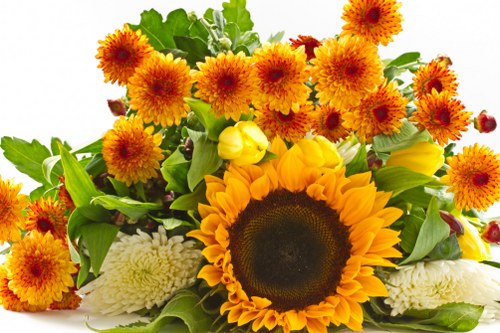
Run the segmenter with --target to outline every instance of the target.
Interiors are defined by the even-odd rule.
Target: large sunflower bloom
[[[0,175],[0,245],[3,245],[7,241],[16,241],[21,239],[21,235],[19,227],[24,227],[24,220],[22,212],[28,203],[27,197],[23,194],[19,194],[21,188],[21,184],[13,184],[11,180],[2,180]]]
[[[461,136],[461,131],[467,131],[467,127],[470,123],[471,112],[464,111],[465,107],[460,101],[454,98],[447,92],[438,93],[434,88],[431,93],[423,96],[419,99],[414,101],[418,111],[413,112],[409,120],[417,123],[418,128],[421,130],[427,129],[434,139],[441,145],[446,145],[449,139],[454,140],[458,140]]]
[[[408,100],[400,94],[397,88],[397,83],[394,81],[388,84],[384,83],[376,90],[370,93],[363,98],[358,106],[354,107],[351,112],[346,112],[343,117],[344,121],[343,125],[355,131],[362,142],[371,142],[372,138],[377,135],[382,133],[388,135],[395,133],[399,133],[402,121],[406,116],[406,107]]]
[[[268,106],[255,111],[255,122],[268,138],[271,140],[276,137],[279,137],[289,142],[296,142],[302,139],[310,129],[310,122],[311,114],[314,108],[310,102],[307,102],[299,107],[299,112],[295,113],[291,112],[284,114],[278,111],[271,110]]]
[[[162,141],[162,135],[159,133],[153,134],[154,129],[152,125],[144,129],[144,124],[141,118],[132,115],[130,118],[121,117],[115,121],[113,129],[106,132],[103,138],[103,146],[102,153],[109,173],[118,180],[123,182],[129,186],[133,183],[144,182],[151,178],[155,177],[160,167],[160,162],[164,157],[160,145]]]
[[[266,44],[261,48],[254,51],[253,58],[254,64],[258,81],[258,88],[260,92],[256,97],[254,103],[258,108],[268,105],[271,110],[279,111],[284,114],[288,114],[290,111],[297,112],[300,105],[305,103],[309,96],[310,90],[305,84],[309,77],[306,61],[306,55],[303,46],[293,50],[289,44],[283,43],[274,43],[272,44]]]
[[[65,214],[65,208],[61,206],[59,202],[54,200],[50,197],[46,199],[42,197],[39,200],[32,202],[28,205],[28,209],[26,213],[26,222],[25,229],[28,231],[33,230],[37,230],[42,233],[51,232],[56,239],[62,239],[65,243],[67,235],[66,229],[68,217]]]
[[[413,88],[415,96],[418,98],[431,93],[434,88],[439,93],[445,91],[453,96],[457,95],[457,91],[458,83],[456,74],[451,70],[442,62],[435,59],[429,63],[421,66],[415,73],[413,80]]]
[[[21,302],[27,302],[32,305],[47,307],[55,301],[61,301],[63,297],[63,293],[68,291],[75,284],[71,275],[77,272],[75,264],[71,261],[69,252],[62,240],[55,239],[50,232],[43,234],[35,230],[31,232],[20,241],[16,243],[12,246],[11,251],[6,257],[5,265],[9,281],[8,286],[19,298]]]
[[[46,306],[32,305],[27,302],[23,302],[9,289],[8,284],[10,280],[7,277],[7,271],[4,265],[0,265],[0,304],[7,310],[19,312],[37,312],[46,310]]]
[[[490,149],[484,146],[479,146],[477,143],[472,146],[464,147],[462,153],[446,158],[450,167],[446,172],[448,173],[440,179],[441,181],[451,187],[447,190],[454,193],[454,200],[455,204],[458,209],[466,208],[467,210],[473,208],[482,211],[486,211],[488,207],[500,199],[500,168],[500,155],[496,154]]]
[[[344,36],[339,39],[328,39],[324,41],[323,45],[315,49],[316,58],[311,60],[314,65],[311,71],[313,81],[318,83],[315,88],[318,92],[317,96],[321,104],[327,104],[331,102],[335,107],[342,109],[346,109],[357,105],[367,92],[376,88],[383,80],[383,66],[378,53],[377,47],[373,44],[359,37]]]
[[[221,307],[221,314],[227,313],[227,321],[241,326],[249,324],[254,333],[264,327],[271,330],[278,326],[286,332],[307,328],[310,333],[325,332],[327,326],[344,324],[352,330],[362,330],[363,312],[360,305],[372,296],[387,296],[385,285],[374,275],[374,265],[395,266],[386,258],[402,256],[393,246],[399,241],[397,232],[386,228],[401,216],[402,212],[395,207],[384,208],[390,197],[390,193],[378,192],[368,172],[345,178],[345,169],[325,156],[317,141],[305,139],[287,150],[282,140],[274,140],[272,150],[279,158],[259,165],[241,166],[230,165],[222,178],[206,176],[208,205],[198,205],[203,219],[199,230],[191,231],[189,235],[202,241],[206,246],[202,252],[209,263],[201,269],[198,276],[206,280],[210,286],[220,285],[228,291],[228,298]]]
[[[221,53],[214,57],[206,57],[204,63],[200,62],[197,63],[199,71],[194,74],[194,79],[197,80],[197,90],[194,96],[204,100],[211,104],[212,109],[218,117],[224,115],[226,119],[232,118],[234,121],[238,121],[242,113],[245,114],[249,112],[249,105],[252,101],[256,91],[257,85],[257,80],[250,59],[242,52],[235,55],[229,51],[227,54]]]
[[[341,18],[347,22],[343,27],[342,35],[348,34],[352,34],[360,36],[375,44],[389,45],[387,44],[393,40],[393,36],[402,31],[402,16],[398,11],[402,5],[395,0],[350,0],[348,4],[344,5],[344,12]]]
[[[350,134],[349,130],[342,125],[343,111],[334,107],[333,105],[329,104],[323,105],[316,106],[315,111],[311,115],[311,123],[312,133],[316,135],[320,135],[325,137],[333,142],[338,142],[341,140],[346,138]]]
[[[145,122],[153,122],[157,125],[160,124],[164,127],[173,125],[174,124],[179,125],[182,118],[186,117],[190,107],[185,103],[184,98],[191,96],[192,80],[189,67],[185,59],[176,58],[170,53],[166,55],[159,52],[154,52],[141,67],[137,69],[135,74],[131,77],[127,86],[130,100],[130,107],[135,110],[143,118]]]
[[[100,60],[97,68],[102,68],[105,78],[105,82],[111,81],[113,84],[117,81],[119,85],[125,85],[134,73],[137,67],[141,66],[146,59],[155,50],[149,43],[147,36],[143,35],[140,30],[134,31],[130,29],[128,25],[124,25],[123,30],[116,30],[114,34],[108,34],[104,40],[99,42],[100,46],[96,58]]]

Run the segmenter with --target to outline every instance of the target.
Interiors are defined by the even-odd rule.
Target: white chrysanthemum
[[[164,227],[159,227],[158,231],[150,235],[139,230],[136,235],[128,235],[120,233],[117,240],[113,243],[103,263],[100,276],[80,289],[80,293],[85,295],[83,302],[95,311],[110,315],[133,312],[144,308],[150,309],[154,306],[161,306],[179,289],[190,286],[195,282],[197,269],[201,259],[201,251],[194,248],[194,241],[184,241],[183,236],[174,236],[168,239]]]
[[[403,314],[407,309],[432,309],[447,303],[456,302],[462,302],[484,306],[484,310],[480,320],[484,322],[500,318],[500,293],[500,269],[471,260],[461,259],[457,260],[445,260],[425,262],[419,262],[413,265],[403,266],[396,272],[391,274],[386,284],[389,295],[385,302],[393,308],[391,315]]]

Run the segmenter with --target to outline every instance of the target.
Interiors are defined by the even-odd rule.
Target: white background
[[[74,147],[83,145],[99,137],[113,125],[114,117],[108,112],[106,100],[122,97],[125,88],[103,83],[103,73],[98,69],[95,57],[98,41],[127,22],[138,24],[142,10],[154,8],[164,15],[179,7],[195,11],[201,16],[207,7],[221,9],[221,0],[171,1],[47,0],[43,1],[1,0],[0,5],[0,69],[0,136],[15,136],[30,141],[35,138],[47,145],[53,135],[67,141]],[[393,58],[406,51],[420,51],[424,60],[429,61],[438,54],[445,53],[451,57],[459,82],[459,97],[469,110],[477,114],[484,108],[500,119],[499,65],[500,53],[500,0],[400,0],[403,4],[403,30],[389,46],[380,48],[380,56]],[[276,0],[270,1],[246,0],[255,24],[254,28],[264,41],[271,33],[286,30],[285,38],[295,37],[299,34],[312,35],[319,39],[336,35],[344,23],[341,19],[343,4],[348,0]],[[0,321],[2,328],[27,330],[35,329],[41,332],[89,332],[83,324],[87,319],[98,328],[108,328],[119,322],[117,318],[109,319],[93,316],[82,309],[74,312],[48,312],[36,314],[19,314],[0,310]],[[478,141],[500,153],[500,130],[494,133],[480,135],[471,127],[462,140],[460,146]],[[11,178],[24,184],[23,192],[29,193],[36,185],[16,171],[4,157],[0,154],[0,173],[4,179]],[[499,331],[500,324],[482,326],[473,332]],[[491,216],[500,215],[500,205],[495,205],[487,214]]]

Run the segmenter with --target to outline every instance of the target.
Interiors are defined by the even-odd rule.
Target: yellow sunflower
[[[349,130],[342,125],[343,117],[343,111],[334,107],[332,104],[328,104],[326,105],[320,105],[315,107],[315,112],[311,114],[311,123],[312,133],[316,135],[320,135],[325,137],[333,142],[338,142],[343,139],[344,139],[350,134]]]
[[[206,176],[208,205],[198,205],[203,219],[199,230],[191,231],[188,235],[197,238],[206,245],[202,252],[209,263],[200,270],[198,277],[206,280],[210,286],[222,286],[228,291],[227,299],[221,308],[221,314],[227,314],[227,321],[242,326],[248,324],[255,333],[265,326],[269,331],[279,326],[286,332],[307,328],[310,333],[326,332],[326,326],[344,324],[352,330],[362,330],[363,312],[360,303],[366,302],[371,296],[387,296],[385,285],[374,275],[374,266],[395,266],[387,259],[402,256],[393,246],[399,242],[398,232],[386,228],[401,216],[402,211],[393,207],[385,207],[390,197],[390,193],[378,192],[368,173],[345,177],[345,169],[325,156],[315,141],[304,139],[288,150],[282,140],[274,140],[271,149],[279,158],[259,165],[241,166],[230,165],[222,178]]]
[[[235,55],[230,51],[226,54],[220,53],[215,57],[206,57],[204,63],[200,62],[196,64],[200,70],[194,74],[194,78],[197,82],[197,90],[194,96],[206,101],[211,104],[213,110],[217,116],[225,115],[226,119],[232,118],[234,121],[238,121],[242,113],[245,114],[249,112],[249,105],[252,101],[255,95],[257,86],[257,79],[255,75],[254,69],[249,58],[242,52]]]
[[[262,48],[256,49],[253,55],[253,59],[257,77],[259,93],[254,101],[254,105],[260,108],[268,105],[271,110],[278,111],[286,115],[291,111],[297,112],[300,105],[305,103],[309,96],[310,90],[305,84],[309,78],[304,47],[293,49],[289,44],[283,43],[274,43],[272,44],[265,44]]]
[[[458,83],[456,74],[451,70],[441,61],[435,59],[429,63],[421,66],[415,73],[413,80],[413,87],[414,93],[417,98],[421,98],[423,96],[432,92],[433,88],[439,93],[445,91],[453,96],[457,95],[457,91]]]
[[[310,129],[311,115],[314,108],[312,103],[308,102],[299,106],[299,112],[290,112],[286,114],[273,110],[268,107],[264,107],[255,111],[255,122],[258,126],[271,141],[274,137],[279,137],[289,142],[296,142],[303,138]]]
[[[29,203],[26,215],[26,222],[25,227],[26,231],[37,230],[42,233],[51,232],[56,239],[61,239],[65,243],[67,236],[66,229],[68,217],[65,214],[65,209],[58,201],[54,201],[50,196],[47,200],[43,197],[38,200]]]
[[[154,52],[154,54],[147,59],[143,65],[138,68],[127,84],[129,98],[130,98],[129,104],[132,109],[137,110],[137,114],[143,118],[145,122],[153,122],[157,125],[160,124],[164,127],[173,125],[174,124],[179,125],[182,118],[186,117],[190,107],[185,103],[184,98],[191,96],[191,90],[193,81],[190,74],[190,69],[185,60],[180,58],[174,58],[171,53],[166,55],[159,52]]]
[[[417,109],[410,117],[409,120],[417,123],[418,128],[421,130],[427,129],[434,139],[441,145],[446,145],[449,139],[454,140],[458,140],[461,136],[461,131],[467,131],[467,127],[470,123],[471,112],[464,111],[465,107],[460,101],[454,98],[446,91],[438,93],[434,88],[431,93],[423,96],[415,102]]]
[[[144,182],[151,178],[155,177],[160,167],[160,162],[164,157],[160,145],[162,141],[162,135],[159,133],[153,134],[154,129],[152,125],[144,129],[144,124],[141,118],[133,115],[129,118],[121,117],[115,121],[113,129],[106,132],[103,138],[103,145],[102,154],[109,173],[118,180],[123,182],[129,186],[133,183]]]
[[[454,193],[454,201],[457,208],[460,209],[464,208],[468,210],[474,208],[480,211],[485,211],[493,204],[500,199],[500,168],[500,155],[494,153],[490,148],[483,146],[479,146],[477,143],[472,146],[464,147],[462,152],[455,156],[448,157],[447,161],[450,167],[445,176],[441,177],[441,181],[451,187],[447,190]]]
[[[0,245],[3,245],[7,241],[16,241],[21,239],[21,234],[19,228],[24,226],[24,220],[22,212],[29,202],[25,195],[19,193],[21,188],[21,184],[13,184],[11,180],[2,180],[0,175]]]
[[[343,31],[341,35],[350,35],[352,34],[360,36],[375,44],[389,45],[387,44],[393,40],[393,36],[402,31],[402,16],[398,11],[402,5],[395,0],[349,0],[348,4],[344,5],[344,12],[341,18],[347,22],[343,27]]]
[[[308,61],[314,58],[315,56],[314,50],[321,45],[320,41],[311,36],[298,35],[297,39],[290,38],[291,45],[293,49],[296,49],[303,45],[304,47],[307,58],[307,62]]]
[[[100,60],[97,68],[102,68],[105,78],[105,82],[111,81],[113,84],[117,81],[119,85],[126,85],[129,79],[134,73],[137,68],[142,65],[145,60],[153,53],[154,49],[149,43],[148,38],[142,34],[140,30],[134,31],[130,29],[128,25],[125,24],[122,30],[116,30],[114,34],[108,34],[103,41],[99,41],[100,46],[96,58]]]
[[[7,310],[19,312],[36,312],[43,311],[47,308],[43,306],[31,305],[27,302],[23,302],[9,289],[8,284],[10,280],[7,277],[7,271],[4,265],[0,265],[0,304]]]
[[[5,265],[7,272],[7,278],[10,280],[8,284],[9,289],[19,298],[21,302],[27,302],[32,305],[47,307],[55,301],[61,301],[63,297],[63,293],[68,291],[70,287],[74,287],[74,282],[72,276],[77,270],[74,263],[71,261],[68,249],[60,239],[55,239],[50,232],[43,234],[35,230],[27,234],[23,239],[12,246],[11,251],[6,257]]]
[[[322,46],[316,48],[316,58],[311,60],[314,66],[311,71],[312,80],[317,83],[315,89],[318,91],[317,96],[321,104],[326,104],[331,103],[336,107],[342,109],[346,109],[357,105],[367,92],[374,89],[383,82],[383,66],[376,46],[360,37],[355,37],[345,36],[338,39],[328,39],[324,41]]]
[[[399,129],[402,125],[402,121],[406,116],[406,107],[408,100],[400,94],[397,87],[397,83],[394,81],[388,84],[385,82],[374,91],[365,96],[361,101],[359,105],[353,108],[351,112],[346,112],[343,117],[344,121],[344,126],[354,130],[362,142],[371,142],[372,138],[377,135],[382,133],[388,135],[395,133],[399,133]]]

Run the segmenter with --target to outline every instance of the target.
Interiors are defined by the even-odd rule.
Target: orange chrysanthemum
[[[399,129],[402,125],[402,121],[406,116],[406,107],[408,100],[400,94],[397,87],[397,83],[394,81],[388,84],[384,83],[375,90],[362,99],[359,105],[350,112],[345,113],[343,117],[344,121],[343,125],[348,128],[354,130],[362,142],[371,142],[372,138],[377,135],[382,133],[388,135],[395,133],[399,133]]]
[[[467,127],[470,123],[470,117],[473,113],[464,111],[465,107],[459,100],[455,99],[447,92],[438,93],[434,88],[431,93],[423,96],[414,102],[417,107],[417,111],[413,112],[409,120],[417,123],[418,128],[421,130],[427,129],[433,138],[441,145],[446,145],[449,139],[456,140],[460,138],[462,131],[467,131]]]
[[[70,194],[69,193],[65,185],[65,177],[63,176],[59,176],[58,178],[60,182],[59,188],[58,191],[58,200],[60,201],[64,208],[70,212],[74,210],[75,206]]]
[[[443,63],[437,60],[432,60],[429,64],[423,65],[415,72],[415,76],[413,78],[413,88],[415,96],[418,98],[431,93],[434,88],[439,93],[445,91],[453,96],[457,95],[457,88],[458,86],[456,74]]]
[[[23,194],[19,194],[21,188],[21,184],[14,185],[11,180],[2,180],[0,175],[0,245],[3,245],[7,241],[16,241],[21,239],[21,233],[19,228],[24,226],[24,220],[22,212],[28,203],[27,197]]]
[[[118,180],[123,182],[129,186],[133,183],[144,182],[151,178],[156,177],[160,166],[160,162],[164,157],[160,145],[162,141],[162,135],[159,133],[153,134],[154,129],[152,125],[144,129],[144,123],[140,117],[132,115],[130,118],[121,117],[115,121],[113,129],[106,132],[103,138],[103,145],[102,154],[109,173]]]
[[[289,112],[288,114],[284,114],[278,111],[274,111],[267,107],[260,109],[255,112],[255,122],[268,138],[271,140],[276,137],[279,137],[289,142],[296,142],[302,139],[310,129],[311,115],[314,108],[312,103],[308,102],[300,106],[298,112]]]
[[[193,81],[190,74],[190,69],[185,60],[180,58],[174,58],[171,53],[166,55],[159,52],[153,52],[155,53],[147,59],[144,64],[137,69],[135,74],[131,77],[127,86],[130,100],[129,103],[132,109],[137,110],[137,114],[143,118],[145,122],[153,122],[157,125],[160,124],[164,127],[173,125],[174,124],[179,125],[182,118],[186,117],[190,107],[185,103],[184,98],[191,96],[191,90]]]
[[[258,87],[260,92],[254,101],[254,105],[261,109],[267,105],[272,110],[287,114],[291,111],[298,112],[300,105],[305,103],[309,96],[310,90],[305,84],[309,77],[306,61],[306,55],[303,46],[293,50],[288,43],[275,43],[271,44],[266,44],[261,48],[254,51],[253,58],[254,63],[258,80]]]
[[[313,131],[312,133],[316,135],[320,135],[325,137],[333,142],[338,142],[343,139],[344,139],[350,134],[349,130],[345,128],[342,124],[343,115],[343,111],[334,107],[333,105],[328,104],[324,105],[317,106],[315,112],[311,114],[311,127]]]
[[[370,91],[376,88],[384,80],[383,75],[383,66],[377,51],[377,47],[373,44],[359,37],[344,36],[339,39],[328,39],[324,41],[323,45],[316,49],[316,58],[311,60],[314,66],[311,72],[313,81],[317,82],[316,89],[318,92],[317,96],[321,104],[326,104],[331,103],[336,107],[342,109],[346,109],[357,105],[364,96]]]
[[[226,119],[232,118],[234,121],[238,121],[242,113],[245,114],[249,112],[249,105],[252,101],[255,95],[257,86],[257,81],[253,67],[249,58],[242,52],[235,55],[229,51],[227,54],[219,53],[216,58],[212,57],[206,57],[204,63],[200,62],[196,64],[201,71],[195,73],[194,77],[197,82],[197,90],[194,96],[204,100],[211,104],[212,109],[218,117],[224,115]]]
[[[374,266],[395,266],[387,259],[402,256],[393,246],[399,242],[398,232],[387,228],[403,214],[398,208],[385,207],[392,194],[379,192],[371,180],[371,172],[345,177],[345,169],[336,164],[325,166],[324,152],[313,140],[305,139],[288,150],[282,140],[275,140],[271,149],[279,158],[258,165],[238,166],[230,164],[222,179],[212,176],[206,176],[208,205],[202,204],[198,208],[203,219],[199,229],[187,234],[198,239],[206,246],[202,252],[209,263],[200,270],[198,277],[204,279],[211,286],[223,287],[228,291],[227,298],[219,311],[227,316],[227,321],[257,332],[264,327],[270,331],[278,328],[285,332],[306,330],[310,333],[325,332],[328,325],[344,325],[353,330],[362,330],[363,312],[360,303],[366,302],[371,296],[387,296],[385,285],[374,275]]]
[[[301,46],[303,45],[304,46],[308,61],[314,58],[315,56],[314,50],[321,45],[320,41],[310,36],[299,35],[297,39],[290,38],[290,40],[292,48],[296,49]]]
[[[32,305],[27,302],[23,302],[9,289],[8,285],[10,280],[7,277],[7,271],[4,265],[0,265],[0,304],[7,310],[19,312],[37,312],[46,310],[46,306]]]
[[[63,293],[68,291],[70,287],[74,286],[72,274],[77,271],[75,264],[71,261],[69,251],[65,244],[59,239],[55,239],[51,233],[47,233],[43,234],[35,230],[27,234],[23,239],[12,246],[11,251],[6,257],[5,265],[7,272],[7,278],[10,280],[8,284],[9,289],[23,302],[27,302],[32,305],[47,307],[55,301],[61,301],[63,297]]]
[[[490,148],[483,146],[479,146],[477,143],[472,146],[464,147],[462,152],[455,156],[448,157],[447,161],[450,167],[445,176],[441,177],[441,181],[451,187],[447,190],[454,193],[454,200],[455,204],[458,209],[466,208],[467,210],[474,208],[480,211],[485,211],[494,203],[500,199],[500,168],[500,155],[494,153]]]
[[[104,41],[99,41],[100,46],[96,58],[100,60],[97,68],[102,68],[105,78],[105,82],[111,81],[113,83],[117,81],[119,85],[126,85],[128,81],[138,67],[142,65],[147,58],[154,51],[153,47],[149,44],[148,38],[139,31],[141,30],[133,31],[125,24],[122,30],[116,30],[114,34],[107,35]]]
[[[36,230],[42,233],[51,232],[56,239],[60,239],[66,242],[67,235],[66,230],[68,217],[65,214],[65,209],[58,201],[54,201],[50,196],[47,200],[43,197],[38,200],[33,202],[28,205],[28,209],[26,213],[26,223],[25,228],[27,231]]]
[[[62,300],[57,302],[52,303],[49,307],[52,310],[73,310],[79,308],[79,307],[81,303],[82,299],[76,292],[76,288],[71,288],[70,291],[64,293],[63,296]]]
[[[348,4],[344,5],[344,12],[341,18],[347,22],[343,27],[343,31],[341,35],[350,35],[352,34],[360,36],[375,44],[389,45],[387,44],[393,40],[393,36],[402,31],[402,16],[398,11],[402,5],[395,0],[349,0]]]

